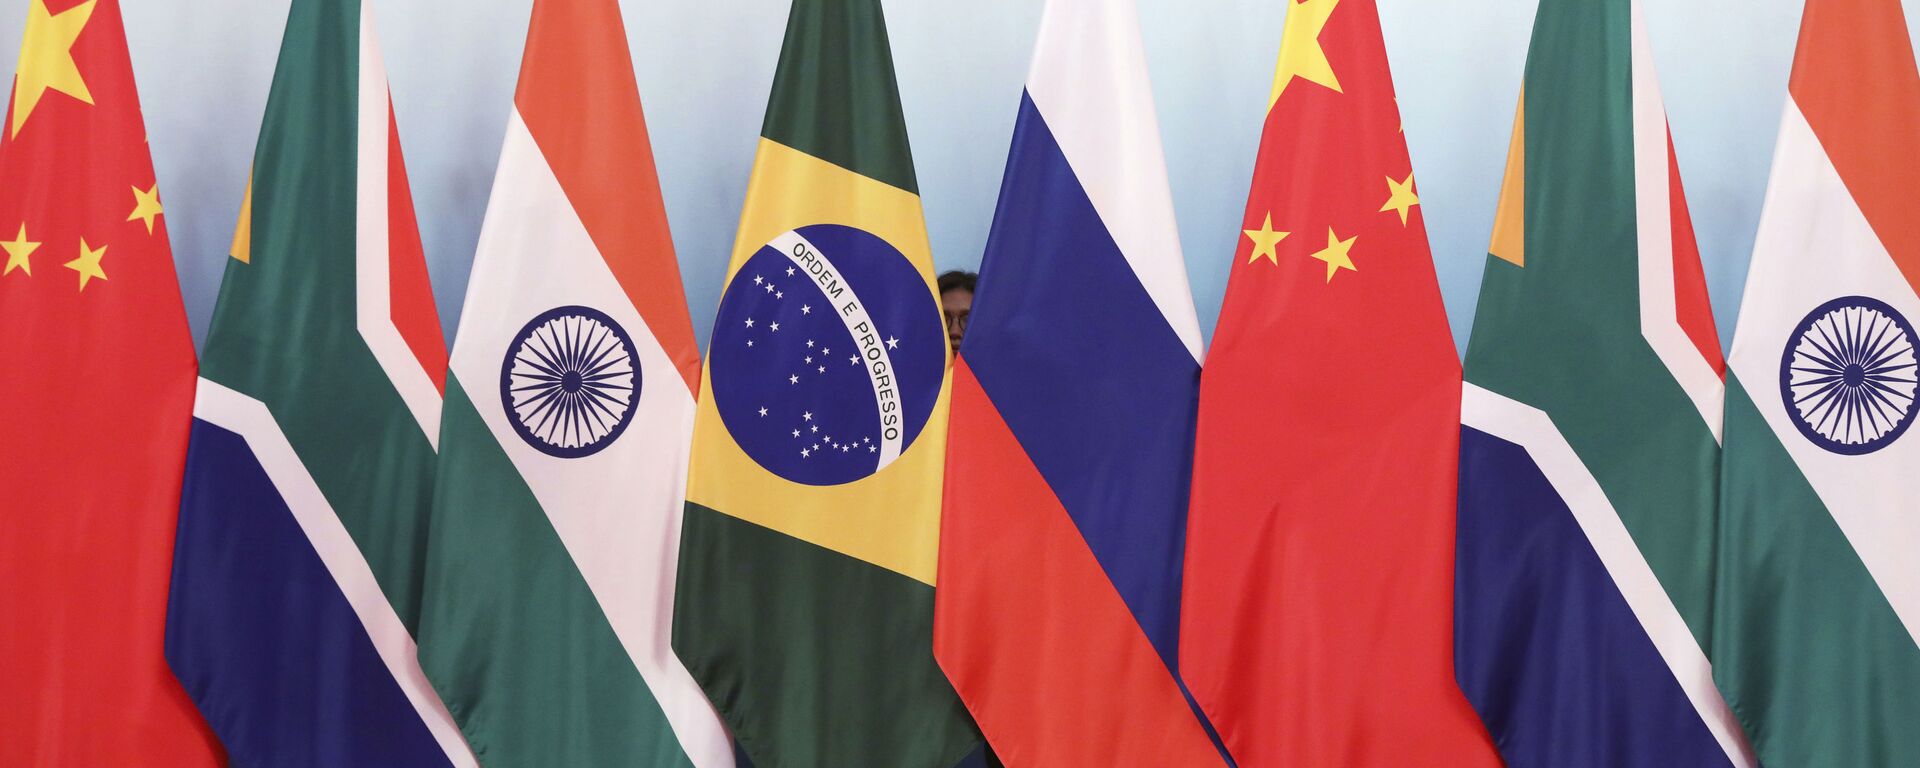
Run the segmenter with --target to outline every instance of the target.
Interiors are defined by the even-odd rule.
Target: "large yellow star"
[[[4,249],[7,254],[7,260],[1,275],[10,274],[16,267],[22,270],[24,274],[31,276],[30,256],[42,243],[28,241],[26,237],[26,229],[23,222],[14,241],[0,241],[0,249]]]
[[[50,14],[43,0],[31,0],[13,95],[11,136],[16,136],[47,90],[59,91],[90,105],[95,103],[70,51],[89,19],[97,0],[88,0],[57,15]]]
[[[136,198],[136,207],[126,221],[143,221],[149,234],[153,232],[155,218],[159,217],[164,213],[158,197],[157,184],[147,190],[142,190],[135,185],[132,192]]]
[[[1339,0],[1306,0],[1290,3],[1284,22],[1282,41],[1275,79],[1269,102],[1269,110],[1294,78],[1300,78],[1316,83],[1337,92],[1343,92],[1338,80],[1318,39]]]
[[[79,273],[79,289],[83,291],[91,279],[97,278],[103,280],[108,279],[101,266],[101,261],[107,251],[107,247],[103,246],[97,249],[90,248],[84,239],[81,240],[81,257],[62,265]]]
[[[1411,172],[1404,181],[1397,181],[1388,176],[1386,180],[1390,189],[1390,197],[1379,212],[1397,211],[1404,227],[1407,223],[1410,208],[1419,205],[1419,199],[1414,190]]]
[[[1277,266],[1278,264],[1276,245],[1290,234],[1289,232],[1278,232],[1272,229],[1271,216],[1269,212],[1265,216],[1261,229],[1257,230],[1243,230],[1245,236],[1253,241],[1254,247],[1248,263],[1252,263],[1264,257]]]
[[[1357,235],[1343,240],[1339,239],[1332,228],[1329,228],[1327,247],[1310,255],[1310,257],[1327,263],[1326,279],[1329,284],[1339,269],[1358,271],[1348,254],[1357,239]]]

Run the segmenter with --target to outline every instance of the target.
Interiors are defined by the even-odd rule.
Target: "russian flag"
[[[956,365],[936,600],[935,655],[996,751],[1011,765],[1222,765],[1223,759],[1176,676],[1180,583],[1201,355],[1200,335],[1179,244],[1135,10],[1130,2],[1051,0],[1047,5],[1013,141],[969,328]]]

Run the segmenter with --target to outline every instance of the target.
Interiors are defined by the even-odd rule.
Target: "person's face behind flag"
[[[956,288],[945,291],[941,294],[942,310],[951,347],[957,353],[960,344],[968,323],[973,296],[973,291],[963,288]]]

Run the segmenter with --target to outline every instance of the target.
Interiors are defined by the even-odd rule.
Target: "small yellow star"
[[[147,190],[142,190],[135,185],[132,192],[136,198],[136,207],[126,220],[130,222],[138,220],[143,221],[149,234],[153,234],[154,220],[165,213],[157,196],[157,184]]]
[[[79,289],[83,291],[90,280],[96,278],[106,281],[107,277],[101,267],[101,261],[107,251],[107,247],[103,246],[97,249],[92,248],[82,239],[80,257],[63,265],[79,273]]]
[[[93,104],[93,99],[70,50],[88,22],[97,0],[88,0],[57,15],[51,15],[43,0],[31,0],[13,95],[10,136],[16,137],[48,89],[59,91],[89,105]]]
[[[1264,257],[1277,266],[1278,264],[1276,245],[1289,235],[1289,232],[1278,232],[1272,229],[1271,217],[1270,213],[1265,216],[1262,226],[1259,230],[1243,230],[1245,236],[1253,241],[1254,247],[1248,263],[1252,263]]]
[[[1339,0],[1306,0],[1297,3],[1290,0],[1284,23],[1282,41],[1274,85],[1270,97],[1270,109],[1295,77],[1319,84],[1336,92],[1343,91],[1318,38]]]
[[[1358,271],[1348,254],[1357,239],[1357,235],[1343,240],[1339,239],[1332,228],[1329,228],[1327,248],[1309,255],[1313,258],[1327,263],[1326,279],[1329,284],[1339,269]]]
[[[1419,205],[1419,199],[1414,190],[1411,172],[1404,181],[1397,181],[1388,176],[1386,180],[1390,189],[1390,197],[1379,212],[1397,211],[1404,227],[1407,223],[1409,211],[1411,207]]]
[[[26,275],[31,276],[30,256],[42,243],[27,241],[26,236],[26,228],[22,222],[18,234],[12,242],[0,241],[0,249],[4,249],[7,254],[7,261],[0,275],[10,274],[17,266]]]

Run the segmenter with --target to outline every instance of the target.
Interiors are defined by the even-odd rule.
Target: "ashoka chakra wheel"
[[[531,446],[554,457],[577,458],[595,454],[617,439],[631,421],[643,379],[634,345],[625,330],[607,314],[585,306],[565,306],[546,311],[528,322],[510,343],[501,371],[501,395],[504,408],[517,433]]]
[[[1818,307],[1803,320],[1788,339],[1781,366],[1780,388],[1789,415],[1806,438],[1832,453],[1860,455],[1880,450],[1899,438],[1914,420],[1916,389],[1916,334],[1912,325],[1890,305],[1870,297],[1852,296],[1835,299]]]

